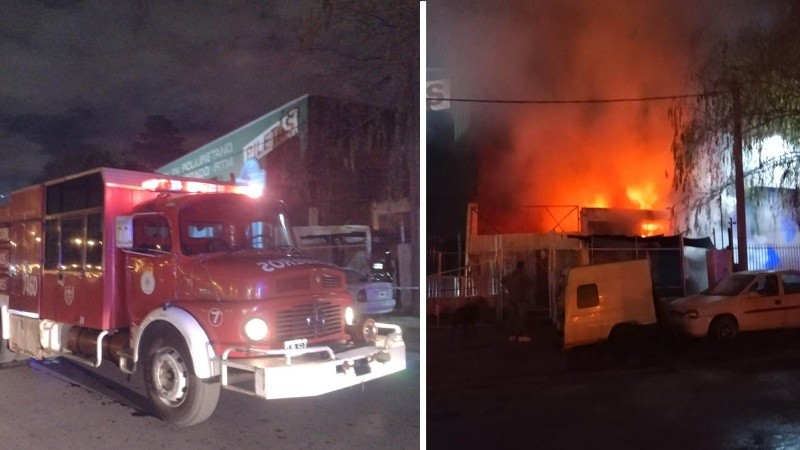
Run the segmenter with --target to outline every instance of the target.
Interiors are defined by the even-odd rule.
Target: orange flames
[[[616,105],[606,109],[603,114],[587,122],[584,111],[574,109],[554,111],[553,115],[542,114],[540,110],[533,110],[514,119],[509,147],[483,150],[479,172],[478,203],[491,227],[505,233],[576,232],[581,230],[578,214],[562,219],[567,213],[549,213],[523,207],[533,205],[572,205],[578,208],[603,208],[665,211],[670,202],[672,160],[670,150],[672,131],[662,115],[642,114],[635,105]],[[669,233],[668,223],[644,223],[639,235],[646,236]]]
[[[641,187],[635,187],[631,186],[627,187],[626,191],[628,199],[637,204],[639,209],[653,209],[659,198],[658,194],[655,191],[653,183],[648,183]]]
[[[666,224],[662,221],[643,221],[640,225],[641,231],[640,235],[643,237],[653,236],[657,235],[664,234],[666,230]]]
[[[594,199],[593,201],[589,202],[586,206],[592,207],[595,208],[608,208],[609,206],[609,202],[607,197],[601,194],[597,194]]]

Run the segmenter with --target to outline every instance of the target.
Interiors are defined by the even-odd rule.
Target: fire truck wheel
[[[220,382],[200,379],[194,374],[193,365],[187,345],[178,331],[168,327],[161,327],[156,334],[151,334],[145,346],[144,379],[148,394],[158,416],[165,421],[182,426],[190,426],[206,420],[213,412],[216,407],[220,393]]]

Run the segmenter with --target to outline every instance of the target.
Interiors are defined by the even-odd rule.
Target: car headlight
[[[699,316],[699,314],[697,310],[689,310],[684,313],[684,317],[688,319],[697,319]]]
[[[244,333],[247,338],[252,341],[262,341],[267,337],[268,333],[268,328],[267,324],[263,319],[257,318],[252,318],[245,323],[244,329]]]
[[[347,325],[353,325],[354,323],[355,314],[353,308],[349,306],[345,308],[345,321]]]

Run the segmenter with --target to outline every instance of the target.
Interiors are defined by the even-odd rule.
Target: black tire
[[[218,380],[209,381],[198,378],[195,374],[192,361],[186,343],[178,331],[170,327],[161,327],[151,333],[144,346],[144,362],[143,369],[145,385],[156,415],[163,420],[181,426],[190,426],[202,422],[210,417],[216,407],[220,393],[220,384]]]
[[[612,345],[618,348],[629,349],[636,343],[641,333],[637,324],[624,323],[622,324],[618,324],[614,326],[609,335],[609,340]]]
[[[728,316],[720,316],[713,319],[709,327],[709,336],[720,342],[731,342],[735,340],[738,335],[738,324],[734,317]]]

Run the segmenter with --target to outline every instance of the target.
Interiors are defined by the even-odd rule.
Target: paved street
[[[800,332],[788,331],[743,335],[733,346],[719,346],[703,341],[677,339],[656,333],[644,339],[639,347],[621,351],[602,345],[566,352],[557,348],[558,336],[553,329],[540,326],[532,344],[508,343],[502,330],[488,325],[473,330],[464,343],[447,328],[428,331],[427,442],[429,448],[468,446],[475,448],[522,446],[537,448],[787,448],[800,444]]]
[[[344,449],[365,448],[416,449],[420,447],[420,389],[419,330],[411,330],[418,320],[403,318],[386,322],[401,322],[409,338],[408,370],[392,376],[317,397],[266,401],[223,390],[217,409],[208,421],[190,428],[175,427],[149,415],[141,373],[128,377],[106,363],[95,371],[60,359],[41,362],[22,360],[0,368],[0,418],[0,433],[3,437],[2,448],[72,449],[118,448],[133,449],[238,449],[261,448],[291,449],[306,448]]]

